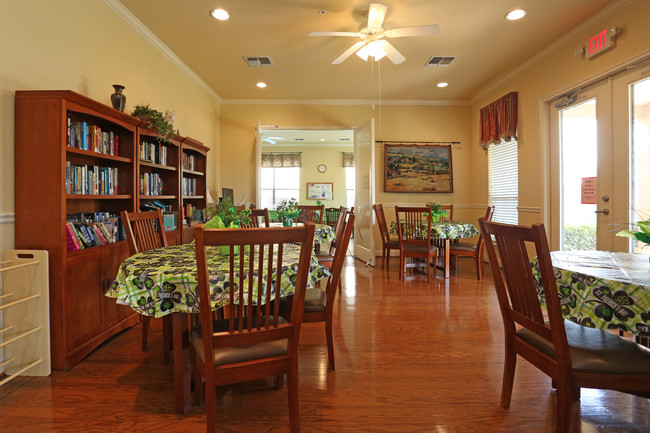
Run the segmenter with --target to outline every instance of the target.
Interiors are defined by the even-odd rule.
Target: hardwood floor
[[[476,280],[473,261],[461,260],[461,269],[448,280],[439,277],[427,284],[424,274],[407,274],[405,281],[398,281],[398,259],[391,259],[390,270],[382,269],[380,259],[375,269],[351,260],[344,271],[344,291],[336,302],[334,334],[337,371],[327,372],[327,352],[322,324],[304,324],[301,338],[300,369],[301,426],[303,432],[553,432],[555,395],[546,376],[519,359],[511,407],[508,411],[499,407],[503,354],[502,324],[489,272],[481,282]],[[68,372],[54,372],[49,378],[18,378],[0,389],[0,432],[205,432],[205,407],[194,407],[188,417],[174,414],[172,367],[162,359],[161,321],[153,320],[149,353],[141,353],[139,325],[113,338]],[[277,389],[265,380],[224,387],[219,390],[218,423],[222,432],[288,432],[287,388]],[[583,390],[581,400],[574,405],[573,433],[650,432],[650,400],[607,391]]]

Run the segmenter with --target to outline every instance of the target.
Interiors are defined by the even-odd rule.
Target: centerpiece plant
[[[616,232],[616,236],[625,237],[631,238],[637,241],[644,243],[646,246],[650,244],[650,221],[638,221],[635,225],[640,229],[635,231],[631,230],[622,230],[617,233]]]
[[[438,222],[441,217],[448,217],[448,214],[449,215],[447,211],[441,209],[442,205],[439,204],[435,202],[430,202],[426,205],[431,208],[431,218],[432,222]]]
[[[297,206],[298,206],[298,202],[294,197],[289,199],[281,200],[276,207],[276,211],[278,216],[282,223],[286,227],[291,227],[295,219],[300,215],[300,211]]]

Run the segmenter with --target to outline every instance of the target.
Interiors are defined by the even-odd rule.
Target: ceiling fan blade
[[[365,44],[365,41],[359,41],[347,50],[341,55],[332,62],[332,64],[339,64],[341,63],[354,53]]]
[[[408,27],[393,29],[385,31],[385,35],[390,38],[400,37],[415,36],[419,36],[436,35],[440,33],[441,29],[440,25],[427,25],[423,26],[418,26]]]
[[[368,17],[368,28],[381,28],[387,11],[387,6],[383,4],[379,3],[372,3],[369,10]]]
[[[346,32],[326,31],[316,31],[308,33],[308,36],[334,36],[355,37],[359,37],[361,33],[357,32]]]
[[[381,48],[386,52],[386,56],[395,64],[400,64],[406,60],[404,56],[398,51],[388,42],[382,39],[378,42]]]

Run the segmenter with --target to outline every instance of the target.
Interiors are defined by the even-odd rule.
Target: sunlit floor
[[[337,371],[327,371],[327,354],[322,324],[304,324],[301,340],[300,376],[301,424],[303,432],[554,432],[555,396],[547,377],[521,359],[518,364],[510,410],[499,408],[503,354],[503,328],[489,272],[481,282],[476,280],[472,260],[463,260],[459,271],[446,280],[439,276],[428,283],[423,273],[408,273],[405,281],[398,281],[396,256],[385,270],[380,258],[375,269],[350,258],[345,270],[343,292],[336,300],[334,332]],[[48,378],[19,378],[0,389],[0,432],[205,432],[205,406],[194,407],[188,417],[174,414],[172,367],[162,359],[160,321],[155,321],[150,352],[140,352],[140,326],[136,326],[109,341],[68,372],[55,372]],[[288,432],[286,388],[276,389],[264,380],[220,388],[217,418],[220,432]],[[583,390],[581,398],[573,407],[572,432],[650,432],[650,400],[609,391]]]

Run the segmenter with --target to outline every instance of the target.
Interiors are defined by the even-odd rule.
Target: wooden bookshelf
[[[184,228],[180,219],[186,202],[202,210],[205,206],[205,175],[207,148],[195,140],[177,136],[165,144],[167,161],[141,160],[138,148],[142,139],[157,143],[157,133],[146,128],[140,120],[72,91],[15,91],[15,246],[20,249],[47,250],[49,257],[49,276],[51,356],[53,369],[69,369],[109,337],[139,322],[140,318],[130,307],[116,304],[115,300],[103,295],[116,275],[119,265],[129,254],[125,240],[75,251],[67,251],[66,218],[69,214],[106,213],[117,215],[123,210],[132,211],[141,209],[144,202],[159,201],[178,215],[177,229],[167,233],[171,244],[192,241],[193,230]],[[71,124],[84,124],[102,132],[101,145],[82,148],[70,146]],[[149,196],[140,191],[140,175],[158,175],[163,187]],[[189,198],[183,198],[181,187],[182,177],[195,177],[199,193]],[[195,173],[183,173],[180,156],[183,150],[195,156]],[[85,190],[70,190],[71,167],[84,180]],[[110,146],[111,140],[104,137],[117,137],[117,146]],[[89,182],[88,177],[105,182]]]
[[[181,208],[186,219],[193,216],[188,211],[188,207],[198,210],[206,208],[207,190],[206,178],[207,158],[207,153],[209,149],[197,141],[186,136],[181,143],[181,160],[180,164],[181,172]],[[191,242],[193,238],[193,233],[194,229],[190,224],[182,228],[181,239],[183,243]]]

